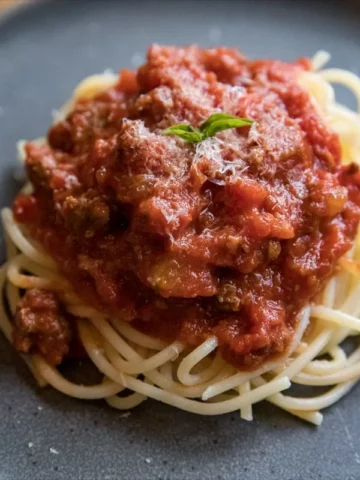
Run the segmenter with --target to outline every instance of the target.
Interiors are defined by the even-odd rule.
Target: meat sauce
[[[178,339],[194,347],[210,336],[217,336],[222,356],[239,369],[253,369],[269,359],[284,354],[293,337],[301,309],[318,293],[334,270],[337,261],[349,248],[356,232],[360,214],[359,175],[355,166],[340,166],[341,152],[338,136],[324,124],[306,92],[300,88],[296,78],[311,65],[305,58],[291,64],[266,60],[251,61],[236,50],[221,48],[202,50],[195,46],[180,48],[154,45],[149,50],[146,64],[136,72],[122,71],[115,86],[89,100],[78,100],[74,109],[66,119],[49,128],[47,146],[29,142],[26,146],[26,168],[35,191],[30,195],[18,195],[13,207],[16,218],[58,263],[59,267],[85,302],[133,324],[137,328],[155,337],[169,340]],[[160,132],[172,125],[185,122],[197,127],[213,113],[219,111],[252,119],[255,123],[250,127],[225,131],[194,146],[175,136],[163,136]]]
[[[22,352],[27,353],[31,350],[40,353],[49,363],[56,364],[60,363],[64,355],[69,354],[69,346],[72,339],[72,335],[71,326],[66,318],[66,314],[62,309],[59,301],[53,292],[36,289],[32,289],[27,291],[17,307],[15,318],[14,339],[14,344],[17,349]]]

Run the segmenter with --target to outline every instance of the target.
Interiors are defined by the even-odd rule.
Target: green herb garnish
[[[200,126],[198,130],[187,124],[177,124],[166,129],[161,133],[164,135],[175,135],[192,144],[201,142],[207,138],[213,137],[217,133],[228,129],[244,127],[252,125],[253,121],[249,119],[239,117],[224,113],[214,113],[205,121]]]

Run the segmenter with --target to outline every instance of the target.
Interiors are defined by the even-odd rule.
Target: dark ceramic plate
[[[312,427],[265,403],[255,407],[255,420],[251,423],[242,422],[236,413],[215,418],[195,416],[149,400],[127,416],[109,408],[102,402],[86,402],[70,399],[48,388],[39,392],[24,363],[0,337],[0,480],[42,480],[193,479],[292,480],[360,480],[360,387],[325,413],[324,425],[320,428]],[[90,73],[134,65],[142,61],[146,47],[151,43],[216,45],[221,44],[238,47],[251,56],[275,57],[290,60],[298,56],[311,55],[321,47],[333,53],[332,64],[360,72],[360,6],[358,2],[256,1],[205,1],[187,0],[169,1],[103,0],[93,1],[59,1],[22,8],[0,19],[0,206],[10,204],[17,188],[13,178],[16,139],[41,136],[49,124],[51,110],[61,104],[78,81]]]

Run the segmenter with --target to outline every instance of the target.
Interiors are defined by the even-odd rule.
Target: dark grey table
[[[68,398],[49,389],[39,392],[24,364],[1,337],[0,346],[0,480],[129,480],[142,479],[201,480],[212,479],[235,480],[360,480],[360,387],[325,413],[325,421],[321,428],[312,427],[265,403],[255,407],[255,420],[251,423],[242,422],[236,413],[214,418],[191,415],[151,401],[145,403],[128,416],[110,409],[102,402],[82,402]],[[136,1],[72,1],[60,0],[54,3],[25,8],[0,20],[0,205],[9,205],[18,186],[12,180],[16,139],[41,136],[49,124],[51,109],[60,105],[77,82],[89,73],[135,65],[142,61],[146,47],[152,42],[176,44],[198,43],[202,45],[224,44],[238,47],[251,56],[276,57],[288,60],[304,55],[311,55],[320,47],[333,53],[332,64],[360,72],[360,2],[256,1]],[[351,101],[341,90],[342,100]]]

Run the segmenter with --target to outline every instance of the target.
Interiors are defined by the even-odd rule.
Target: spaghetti
[[[38,353],[24,354],[24,358],[40,386],[50,385],[65,394],[80,399],[105,399],[110,406],[119,409],[130,409],[150,398],[196,414],[217,415],[239,410],[243,419],[252,420],[252,405],[265,400],[300,418],[319,426],[323,419],[321,410],[333,404],[350,391],[360,377],[360,346],[348,356],[342,346],[344,340],[360,333],[360,309],[358,299],[360,294],[359,271],[356,267],[360,260],[359,235],[354,246],[339,263],[338,270],[312,304],[302,309],[299,321],[285,358],[276,358],[250,371],[239,371],[220,355],[217,336],[211,336],[195,348],[189,348],[184,342],[177,340],[170,342],[157,338],[135,328],[131,324],[84,303],[71,284],[60,272],[55,261],[29,234],[26,228],[15,220],[11,210],[6,208],[1,212],[6,238],[7,261],[0,270],[0,285],[6,301],[0,302],[0,326],[8,340],[12,343],[13,321],[23,290],[42,289],[56,292],[66,311],[75,317],[79,336],[88,356],[103,376],[102,383],[92,386],[77,385],[68,380]],[[310,95],[319,112],[327,123],[340,136],[343,164],[359,163],[360,153],[360,116],[336,102],[332,83],[339,83],[349,88],[355,94],[360,106],[360,79],[349,72],[337,69],[322,70],[329,57],[326,53],[320,52],[313,58],[313,70],[301,73],[299,83]],[[76,88],[74,96],[56,116],[57,121],[66,117],[78,99],[90,99],[107,89],[117,81],[116,77],[107,74],[89,77]],[[292,383],[316,387],[331,387],[326,393],[303,398],[282,394]],[[26,154],[21,144],[19,150],[22,162]],[[117,396],[126,389],[132,392],[125,396]],[[32,191],[30,183],[24,190]],[[325,354],[331,359],[322,359]]]

